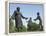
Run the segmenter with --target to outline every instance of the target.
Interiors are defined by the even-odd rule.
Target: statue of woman
[[[14,16],[16,27],[18,30],[18,32],[20,27],[22,29],[23,24],[22,23],[22,19],[21,18],[25,19],[29,19],[27,18],[22,15],[20,11],[20,7],[17,7],[17,10],[15,10],[13,16],[14,14]]]

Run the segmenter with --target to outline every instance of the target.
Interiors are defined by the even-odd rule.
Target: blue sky
[[[21,12],[23,16],[28,17],[29,20],[30,16],[32,19],[32,21],[34,21],[33,18],[34,20],[37,16],[37,12],[39,12],[42,20],[43,18],[43,14],[44,10],[43,12],[44,9],[42,4],[19,4],[15,3],[17,4],[13,3],[15,4],[11,3],[10,4],[10,9],[9,7],[10,11],[9,10],[11,16],[14,12],[14,9],[15,11],[17,7],[20,7],[20,12]],[[28,24],[25,22],[28,21],[28,20],[22,19],[24,25]]]

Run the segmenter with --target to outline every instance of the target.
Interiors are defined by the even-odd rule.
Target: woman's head
[[[17,11],[19,12],[20,11],[20,7],[17,7]]]

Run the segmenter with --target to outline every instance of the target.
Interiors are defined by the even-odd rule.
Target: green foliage
[[[33,23],[32,24],[30,28],[29,26],[27,30],[30,31],[36,31],[40,30],[39,24]]]
[[[26,32],[26,28],[23,24],[22,28],[23,29],[19,28],[19,32]],[[15,32],[18,32],[17,28],[15,28]]]
[[[33,23],[32,22],[32,27],[33,29],[31,30],[35,31],[39,30],[40,26],[39,28],[39,24]]]
[[[22,29],[20,27],[20,32],[26,32],[26,28],[23,24]]]
[[[12,32],[14,32],[14,25],[12,20],[11,19],[10,17],[9,22],[9,30],[10,34]]]
[[[29,27],[26,28],[23,24],[22,28],[23,29],[19,28],[19,32],[23,32],[32,31],[40,31],[40,27],[39,24],[33,23],[33,21],[31,25],[26,25]],[[9,32],[11,33],[18,32],[18,28],[17,30],[16,26],[14,26],[14,24],[11,18],[9,20]]]

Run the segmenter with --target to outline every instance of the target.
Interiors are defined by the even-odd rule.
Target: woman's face
[[[20,10],[19,6],[17,9],[18,13]]]

